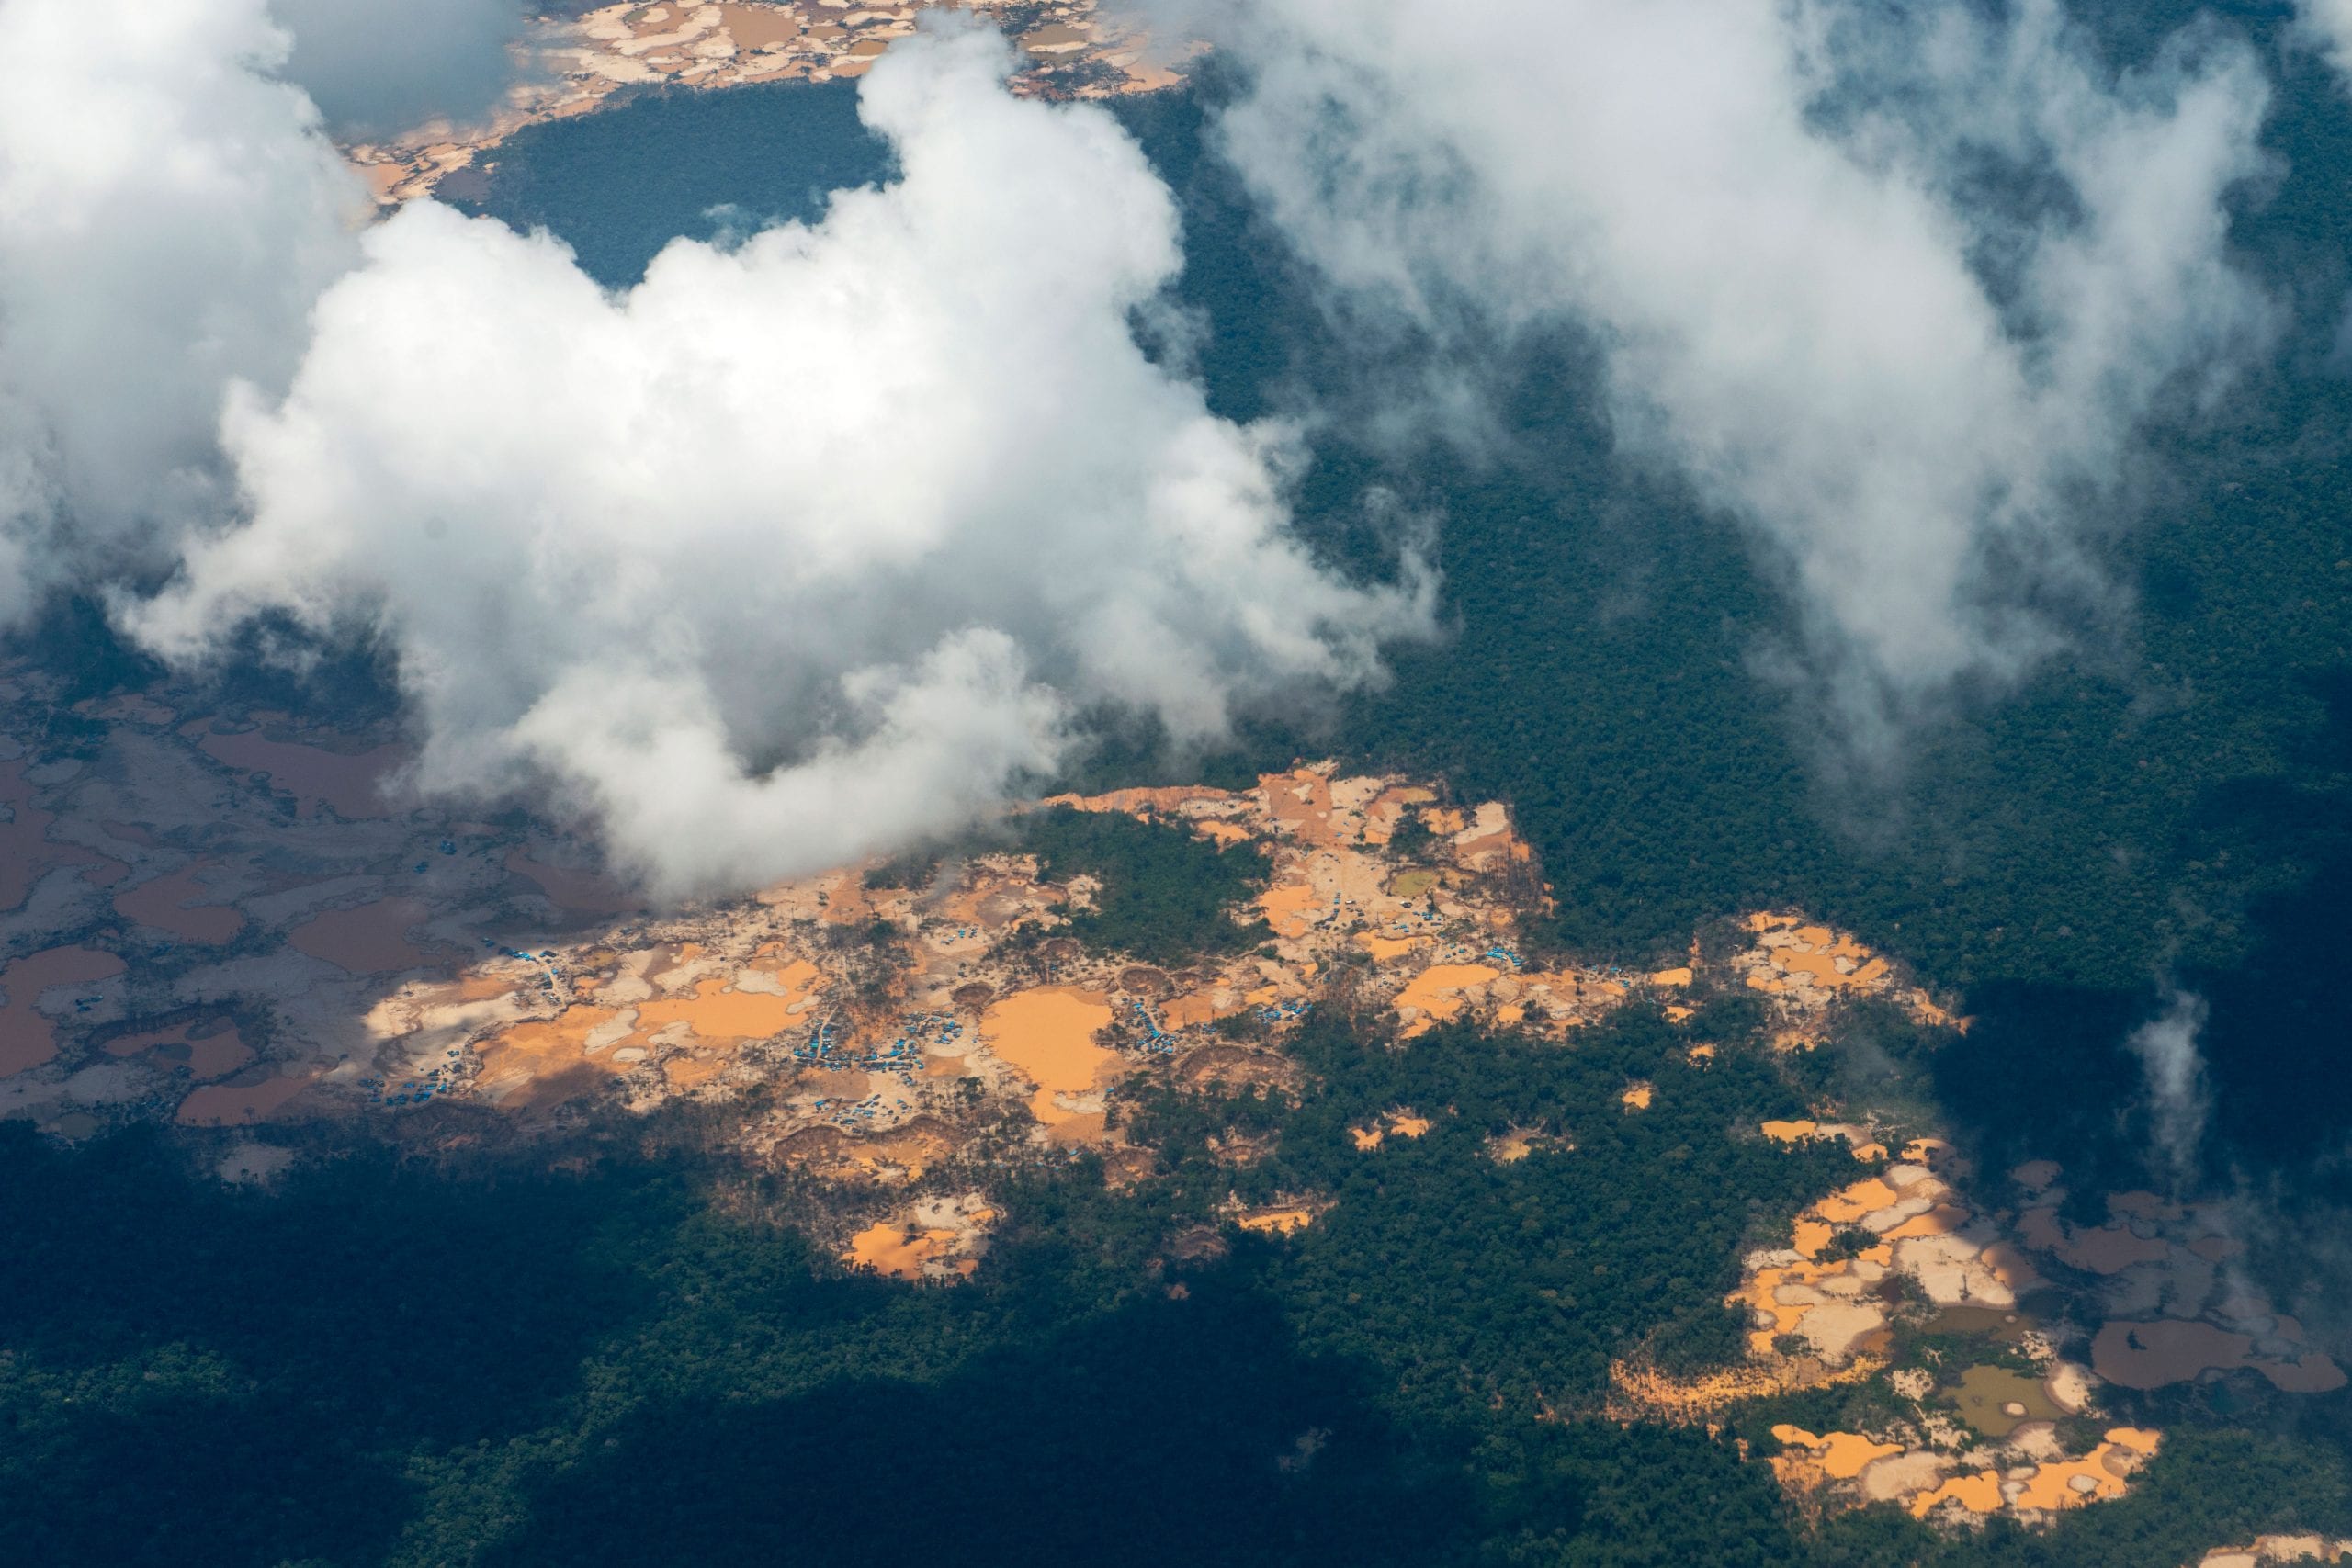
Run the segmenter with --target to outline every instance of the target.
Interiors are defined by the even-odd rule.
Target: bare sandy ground
[[[1265,865],[1267,939],[1238,953],[1161,966],[1085,947],[1063,929],[1092,885],[1047,883],[1026,856],[985,853],[918,889],[872,888],[850,865],[717,905],[656,911],[601,870],[588,847],[531,823],[487,824],[402,795],[397,737],[325,731],[268,716],[205,716],[153,697],[87,706],[102,735],[69,758],[40,758],[0,734],[0,930],[21,955],[0,972],[0,1109],[67,1139],[141,1120],[176,1124],[227,1180],[270,1181],[316,1122],[432,1146],[633,1119],[689,1100],[741,1160],[808,1172],[833,1193],[844,1260],[905,1280],[953,1285],[978,1269],[998,1216],[975,1192],[983,1168],[1092,1155],[1115,1186],[1152,1168],[1118,1113],[1133,1080],[1150,1074],[1180,1089],[1301,1084],[1286,1043],[1322,1008],[1410,1050],[1443,1049],[1448,1027],[1511,1032],[1563,1044],[1618,1008],[1644,1005],[1685,1021],[1713,995],[1760,993],[1787,1049],[1818,1041],[1855,996],[1886,998],[1928,1024],[1963,1025],[1889,957],[1790,910],[1740,917],[1731,954],[1631,969],[1526,953],[1520,929],[1551,893],[1503,802],[1451,802],[1438,784],[1304,764],[1236,791],[1178,785],[1062,802],[1170,824]],[[1621,1362],[1612,1408],[1645,1418],[1708,1420],[1736,1402],[1788,1389],[1885,1379],[1912,1414],[1881,1430],[1788,1433],[1773,1465],[1786,1484],[1839,1502],[1888,1501],[1930,1518],[2006,1512],[2030,1519],[2124,1494],[2161,1436],[2117,1425],[2086,1454],[2060,1450],[2051,1413],[2098,1415],[2102,1390],[2240,1374],[2295,1394],[2341,1386],[2338,1365],[2239,1279],[2225,1215],[2135,1192],[2110,1195],[2103,1225],[2064,1221],[2061,1169],[2041,1160],[2009,1172],[2010,1206],[1989,1209],[1948,1145],[1846,1122],[1830,1104],[1756,1130],[1777,1144],[1838,1138],[1857,1156],[1856,1177],[1797,1214],[1785,1242],[1750,1254],[1730,1301],[1751,1316],[1748,1363],[1689,1383]],[[1924,1329],[1986,1335],[2033,1358],[2036,1380],[1987,1365],[1912,1383],[1888,1365],[1898,1337]],[[1300,1191],[1224,1210],[1227,1223],[1278,1240],[1316,1224],[1333,1196]],[[1397,1105],[1350,1131],[1366,1159],[1391,1159],[1450,1111]],[[1566,1130],[1528,1125],[1487,1136],[1495,1161],[1577,1157]],[[2089,1319],[2065,1350],[2027,1300],[2050,1286]],[[1624,1114],[1657,1113],[1662,1075],[1625,1084]],[[1672,1052],[1702,1066],[1739,1047],[1684,1033]],[[1265,1152],[1238,1135],[1216,1146],[1236,1167]],[[1413,818],[1430,832],[1414,856],[1394,846]]]
[[[837,6],[820,0],[735,0],[723,4],[610,4],[571,20],[541,17],[516,47],[516,85],[501,107],[480,124],[429,123],[345,151],[380,203],[391,205],[428,195],[447,175],[474,164],[523,126],[589,113],[633,90],[668,87],[709,90],[797,80],[821,82],[859,76],[897,40],[912,33],[922,12],[936,8],[967,11],[1016,30],[1015,93],[1057,98],[1100,98],[1172,85],[1190,47],[1164,47],[1131,25],[1098,17],[1092,0],[1055,0],[1014,6],[1010,0],[914,0],[905,5]]]

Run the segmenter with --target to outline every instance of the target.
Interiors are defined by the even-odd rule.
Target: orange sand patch
[[[528,1104],[543,1083],[577,1072],[616,1076],[627,1073],[636,1063],[620,1061],[610,1047],[591,1054],[587,1048],[589,1036],[613,1023],[618,1015],[616,1010],[575,1005],[553,1020],[527,1021],[512,1026],[478,1047],[482,1067],[477,1082],[484,1093],[505,1108]]]
[[[1480,964],[1433,964],[1417,976],[1396,998],[1393,1005],[1400,1012],[1408,1008],[1418,1010],[1420,1017],[1408,1023],[1407,1037],[1423,1032],[1436,1021],[1454,1019],[1465,1005],[1460,991],[1498,979],[1502,972],[1491,966]]]
[[[1162,1023],[1167,1029],[1179,1029],[1206,1025],[1219,1016],[1213,991],[1204,989],[1170,1001],[1162,1010]]]
[[[451,999],[459,1002],[476,1002],[511,994],[516,987],[511,980],[492,975],[477,974],[467,976],[457,982]]]
[[[1792,1144],[1816,1134],[1819,1129],[1817,1123],[1809,1120],[1767,1121],[1761,1123],[1760,1130],[1767,1138],[1786,1144]]]
[[[439,954],[409,942],[405,932],[428,918],[431,911],[418,900],[392,897],[345,909],[325,911],[291,931],[288,944],[307,954],[332,963],[355,975],[387,973],[425,966],[435,963]]]
[[[1487,1147],[1491,1159],[1507,1166],[1528,1158],[1539,1143],[1549,1144],[1553,1142],[1538,1130],[1513,1127],[1487,1140]]]
[[[777,982],[792,994],[785,999],[788,1001],[813,995],[824,986],[824,976],[814,964],[805,959],[796,958],[781,968],[769,970]]]
[[[76,946],[54,948],[17,961],[0,972],[0,990],[5,990],[7,1001],[0,1007],[0,1079],[48,1063],[57,1055],[53,1023],[37,1006],[40,994],[50,987],[92,983],[124,972],[124,964],[114,954]]]
[[[123,1036],[106,1043],[107,1054],[124,1058],[163,1047],[182,1047],[187,1051],[187,1067],[192,1077],[199,1081],[223,1076],[241,1069],[254,1058],[233,1025],[199,1040],[189,1038],[198,1022],[192,1021],[172,1028]]]
[[[1303,935],[1317,922],[1312,917],[1325,908],[1325,901],[1312,886],[1293,885],[1271,887],[1256,899],[1269,925],[1278,936],[1295,938]]]
[[[1378,1147],[1389,1133],[1408,1139],[1417,1139],[1426,1134],[1432,1124],[1430,1120],[1407,1111],[1398,1111],[1386,1113],[1369,1128],[1349,1130],[1358,1150],[1368,1151]]]
[[[1804,976],[1816,985],[1833,989],[1853,986],[1860,980],[1858,974],[1841,972],[1838,968],[1835,955],[1826,952],[1803,952],[1792,949],[1781,949],[1774,953],[1775,965],[1785,971]]]
[[[268,774],[273,787],[296,795],[298,815],[311,817],[322,801],[344,818],[353,820],[393,815],[396,809],[385,802],[381,790],[382,781],[406,762],[406,752],[398,746],[384,746],[347,756],[315,747],[268,740],[258,730],[231,735],[212,734],[209,721],[199,721],[198,747],[230,767]]]
[[[1391,786],[1384,791],[1366,807],[1363,836],[1367,843],[1383,847],[1392,841],[1396,829],[1402,820],[1407,807],[1433,801],[1434,795],[1430,790],[1415,786]]]
[[[1842,1480],[1852,1479],[1873,1461],[1904,1451],[1899,1444],[1884,1444],[1858,1434],[1835,1431],[1821,1437],[1792,1425],[1781,1424],[1770,1428],[1773,1437],[1785,1445],[1816,1450],[1813,1461],[1828,1478]]]
[[[1913,1216],[1882,1234],[1882,1239],[1888,1242],[1951,1234],[1967,1224],[1973,1216],[1967,1209],[1949,1204],[1939,1204],[1926,1213]]]
[[[910,1235],[900,1225],[885,1223],[871,1226],[856,1235],[842,1260],[892,1278],[911,1280],[922,1279],[925,1264],[954,1253],[960,1236],[954,1229],[925,1230]]]
[[[1790,1362],[1770,1367],[1739,1366],[1708,1373],[1689,1381],[1673,1380],[1653,1366],[1633,1365],[1622,1360],[1610,1364],[1611,1393],[1606,1408],[1612,1419],[1690,1422],[1702,1419],[1734,1404],[1801,1388],[1837,1386],[1865,1381],[1883,1368],[1884,1362],[1863,1355],[1846,1367],[1831,1371],[1816,1361]]]
[[[1254,1212],[1238,1216],[1236,1222],[1241,1228],[1260,1233],[1288,1234],[1304,1228],[1312,1223],[1313,1216],[1310,1211],[1303,1208],[1284,1208]]]
[[[175,1118],[179,1124],[196,1126],[247,1125],[267,1119],[311,1085],[311,1076],[279,1076],[248,1086],[215,1085],[196,1089],[179,1106]]]
[[[1396,938],[1385,938],[1367,931],[1357,933],[1355,941],[1369,953],[1376,964],[1385,963],[1409,953],[1424,940],[1417,937]]]
[[[1677,988],[1687,987],[1693,982],[1693,972],[1690,967],[1684,966],[1662,970],[1652,974],[1649,977],[1651,984],[1657,987]]]
[[[1249,841],[1251,836],[1248,829],[1237,824],[1213,818],[1206,818],[1194,820],[1193,827],[1196,835],[1209,839],[1218,844],[1221,849]]]
[[[1621,1104],[1629,1111],[1641,1111],[1648,1109],[1654,1101],[1655,1087],[1647,1082],[1637,1082],[1628,1086],[1621,1095]]]
[[[1102,1111],[1065,1111],[1058,1122],[1043,1129],[1047,1143],[1060,1146],[1072,1146],[1102,1143],[1109,1137],[1107,1114]]]
[[[791,1009],[808,993],[780,996],[764,993],[726,990],[721,979],[702,980],[693,998],[650,1001],[639,1006],[637,1030],[639,1035],[651,1035],[671,1024],[684,1021],[700,1038],[717,1043],[771,1038],[799,1021]],[[804,964],[795,967],[808,969],[813,977],[814,967]]]
[[[1083,811],[1124,813],[1136,816],[1177,814],[1188,804],[1200,800],[1221,801],[1228,798],[1226,792],[1205,785],[1124,788],[1091,797],[1066,794],[1047,797],[1039,804],[1044,807],[1068,806]]]
[[[1917,1020],[1930,1027],[1951,1027],[1965,1036],[1973,1022],[1973,1017],[1958,1017],[1915,992],[1910,1004]]]
[[[1049,1127],[1078,1114],[1055,1105],[1055,1095],[1085,1095],[1101,1088],[1105,1076],[1119,1067],[1118,1055],[1093,1043],[1093,1035],[1112,1021],[1113,1012],[1100,995],[1070,988],[1050,987],[1017,993],[991,1004],[979,1021],[980,1039],[993,1055],[1013,1066],[1037,1087],[1029,1106],[1037,1122]]]
[[[844,926],[865,924],[875,919],[876,912],[873,897],[865,886],[861,874],[849,874],[825,888],[826,902],[819,917],[823,923]]]
[[[1939,1506],[1947,1503],[1955,1503],[1973,1513],[1988,1514],[1997,1511],[2003,1504],[1999,1472],[1987,1470],[1973,1474],[1949,1478],[1932,1491],[1921,1493],[1912,1499],[1909,1509],[1914,1517],[1924,1518]]]
[[[2160,1433],[2125,1427],[2109,1429],[2106,1439],[2081,1461],[2044,1462],[2028,1479],[2013,1504],[2018,1510],[2056,1510],[2077,1506],[2090,1500],[2120,1497],[2126,1492],[2125,1477],[2141,1458],[2154,1451],[2160,1441]]]
[[[1871,1177],[1815,1203],[1813,1213],[1835,1224],[1851,1224],[1876,1211],[1889,1207],[1900,1201],[1900,1196],[1882,1179]]]
[[[1334,837],[1330,822],[1332,805],[1329,779],[1325,773],[1304,767],[1288,773],[1262,775],[1259,781],[1272,818],[1303,841],[1328,844]]]
[[[1903,1451],[1901,1445],[1878,1442],[1858,1433],[1833,1432],[1826,1435],[1816,1446],[1820,1450],[1817,1461],[1826,1473],[1834,1479],[1850,1479],[1860,1474],[1862,1469],[1874,1461]]]
[[[209,890],[197,879],[198,864],[139,885],[115,896],[114,908],[125,918],[187,941],[214,946],[231,941],[243,928],[245,919],[239,910],[209,899]]]
[[[1798,1219],[1793,1224],[1792,1249],[1806,1258],[1815,1258],[1834,1238],[1837,1227],[1816,1220]]]
[[[702,1086],[717,1078],[726,1066],[724,1061],[715,1056],[699,1056],[689,1055],[676,1055],[663,1059],[661,1068],[666,1079],[675,1088],[688,1089]]]
[[[1805,1260],[1789,1266],[1760,1269],[1726,1297],[1727,1303],[1745,1306],[1764,1323],[1749,1331],[1749,1348],[1758,1358],[1775,1355],[1777,1337],[1800,1331],[1813,1313],[1829,1313],[1819,1325],[1832,1341],[1839,1337],[1838,1327],[1857,1329],[1862,1337],[1851,1341],[1849,1350],[1869,1350],[1871,1332],[1880,1326],[1861,1320],[1851,1303],[1836,1301],[1820,1285],[1859,1273],[1865,1264],[1871,1271],[1884,1270],[1892,1262],[1892,1248],[1883,1244],[1868,1247],[1851,1259],[1827,1262],[1811,1260],[1834,1235],[1835,1227],[1802,1218],[1796,1223],[1797,1250]],[[1835,1361],[1845,1358],[1825,1351],[1825,1359]]]

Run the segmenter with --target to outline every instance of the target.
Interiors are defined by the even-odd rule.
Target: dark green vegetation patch
[[[1201,955],[1231,953],[1267,939],[1271,933],[1261,919],[1243,923],[1234,911],[1266,887],[1270,867],[1265,856],[1250,845],[1223,849],[1175,823],[1146,822],[1116,812],[1088,812],[1060,806],[1023,817],[1017,838],[1022,848],[1038,856],[1042,877],[1059,884],[1082,874],[1100,881],[1094,909],[1074,912],[1069,931],[1094,951],[1124,953],[1154,964],[1182,964]]]
[[[1098,952],[1125,953],[1150,963],[1180,964],[1199,957],[1231,953],[1267,939],[1271,931],[1241,908],[1267,886],[1271,868],[1263,853],[1248,844],[1224,850],[1182,825],[1062,806],[1022,814],[989,830],[949,844],[934,844],[902,854],[867,873],[865,883],[871,888],[920,889],[958,861],[987,852],[1033,854],[1042,879],[1058,884],[1084,875],[1098,882],[1092,908],[1073,910],[1065,931]]]

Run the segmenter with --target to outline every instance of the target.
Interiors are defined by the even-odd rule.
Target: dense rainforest
[[[1002,1562],[1950,1565],[2175,1563],[2260,1529],[2352,1529],[2352,1480],[2334,1436],[2342,1401],[2305,1407],[2301,1431],[2250,1432],[2180,1399],[2117,1410],[2165,1420],[2168,1446],[2127,1499],[2070,1515],[2050,1534],[1937,1537],[1892,1510],[1806,1522],[1732,1445],[1787,1418],[1823,1418],[1822,1393],[1749,1410],[1732,1430],[1623,1426],[1600,1416],[1610,1359],[1637,1348],[1670,1367],[1719,1365],[1741,1330],[1720,1305],[1741,1249],[1851,1170],[1842,1148],[1761,1140],[1756,1121],[1802,1109],[1802,1089],[1760,1045],[1730,1046],[1702,1071],[1657,1014],[1636,1009],[1569,1050],[1453,1030],[1397,1051],[1369,1047],[1334,1013],[1296,1043],[1309,1088],[1207,1097],[1146,1081],[1122,1102],[1139,1133],[1166,1150],[1159,1174],[1114,1191],[1091,1164],[1001,1181],[1007,1228],[969,1285],[923,1289],[845,1274],[808,1230],[823,1213],[790,1177],[752,1177],[703,1155],[690,1111],[639,1133],[590,1134],[528,1168],[408,1163],[379,1148],[325,1146],[271,1193],[224,1189],[146,1131],[68,1152],[0,1127],[0,1247],[13,1276],[0,1301],[0,1490],[23,1561],[89,1563]],[[1304,1190],[1331,1204],[1306,1231],[1270,1239],[1218,1226],[1222,1204]],[[1399,1103],[1437,1109],[1430,1133],[1364,1155],[1348,1133]],[[1554,1142],[1504,1166],[1484,1145],[1503,1128],[1548,1129]],[[1628,1116],[1618,1096],[1636,1072],[1657,1082],[1654,1111]],[[1212,1145],[1241,1135],[1269,1155],[1237,1169]],[[1728,1003],[1705,1027],[1726,1034],[1755,1020]]]
[[[2341,1272],[2303,1237],[2341,1223],[2352,1100],[2343,954],[2352,951],[2352,381],[2335,348],[2352,276],[2352,117],[2311,55],[2284,48],[2285,5],[2222,6],[2279,82],[2266,135],[2277,176],[2240,195],[2238,244],[2287,310],[2280,354],[2219,407],[2152,434],[2150,470],[2103,547],[2129,607],[2016,692],[1966,694],[1879,773],[1839,770],[1795,692],[1758,675],[1760,657],[1796,630],[1738,528],[1613,451],[1591,346],[1567,335],[1497,346],[1486,390],[1510,439],[1473,453],[1375,434],[1363,399],[1412,347],[1355,333],[1260,219],[1207,132],[1220,83],[1118,107],[1182,203],[1199,366],[1220,413],[1324,410],[1298,514],[1316,547],[1368,573],[1386,569],[1398,514],[1429,519],[1446,586],[1444,640],[1391,651],[1392,683],[1329,713],[1260,715],[1226,755],[1173,757],[1148,735],[1109,735],[1075,784],[1217,781],[1320,753],[1442,775],[1460,797],[1510,800],[1557,898],[1544,944],[1633,960],[1679,948],[1701,922],[1756,906],[1799,906],[1911,961],[1977,1020],[1964,1039],[1928,1043],[1872,1017],[1792,1069],[1749,1047],[1758,1020],[1726,1010],[1712,1071],[1679,1069],[1659,1018],[1635,1010],[1566,1052],[1455,1030],[1382,1051],[1335,1012],[1298,1042],[1306,1088],[1209,1099],[1147,1083],[1119,1111],[1168,1153],[1157,1175],[1114,1192],[1092,1167],[995,1179],[1007,1227],[970,1285],[926,1291],[843,1273],[807,1190],[707,1158],[691,1113],[627,1136],[583,1134],[560,1175],[481,1158],[452,1168],[327,1141],[274,1192],[227,1190],[149,1133],[64,1150],[0,1122],[0,1490],[16,1558],[58,1563],[1157,1562],[2165,1566],[2263,1529],[2352,1529],[2352,1416],[2344,1397],[2246,1405],[2193,1390],[2127,1406],[2169,1433],[2143,1483],[2044,1534],[1937,1538],[1893,1511],[1809,1521],[1733,1445],[1811,1408],[1748,1412],[1724,1432],[1621,1425],[1599,1414],[1609,1359],[1637,1348],[1679,1369],[1720,1363],[1741,1328],[1720,1306],[1741,1249],[1837,1180],[1833,1156],[1739,1133],[1830,1092],[1944,1123],[1984,1162],[2055,1154],[2096,1185],[2143,1179],[2140,1066],[2123,1043],[2174,983],[2207,998],[2212,1170],[2262,1191],[2278,1232],[2256,1259],[2322,1335],[2343,1335]],[[819,214],[830,188],[889,174],[844,85],[659,97],[523,134],[453,196],[477,210],[554,231],[608,286],[625,286],[665,240]],[[1253,868],[1148,830],[1046,815],[1022,846],[1104,882],[1091,938],[1151,958],[1213,932]],[[89,614],[52,621],[45,650],[102,689],[144,677]],[[1298,1190],[1332,1200],[1312,1227],[1276,1240],[1216,1228],[1217,1205]],[[2094,14],[2114,61],[2140,62],[2192,10],[2172,1]],[[1448,1108],[1427,1136],[1362,1157],[1346,1129],[1396,1105]],[[390,705],[363,652],[319,666],[342,711]],[[1544,1128],[1577,1145],[1498,1167],[1483,1141],[1503,1126]],[[1660,1114],[1626,1119],[1614,1100],[1632,1075],[1661,1078]],[[1267,1151],[1238,1168],[1216,1153],[1238,1132]]]

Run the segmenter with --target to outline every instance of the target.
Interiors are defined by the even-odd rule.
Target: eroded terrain
[[[2345,1371],[2228,1264],[2243,1251],[2220,1207],[2171,1204],[2146,1191],[2109,1195],[2108,1224],[2087,1228],[2063,1222],[2055,1162],[2031,1161],[2007,1173],[2017,1206],[1982,1211],[1963,1192],[1985,1188],[1948,1145],[1933,1137],[1909,1140],[1893,1157],[1866,1127],[1807,1122],[1765,1122],[1761,1133],[1782,1143],[1820,1136],[1845,1139],[1872,1171],[1798,1214],[1786,1247],[1751,1252],[1731,1302],[1751,1316],[1747,1367],[1687,1384],[1625,1362],[1611,1369],[1624,1413],[1684,1420],[1713,1418],[1744,1402],[1827,1385],[1876,1384],[1881,1416],[1860,1430],[1819,1431],[1778,1422],[1770,1462],[1784,1486],[1800,1496],[1845,1505],[1899,1503],[1916,1517],[1976,1520],[2005,1512],[2033,1522],[2067,1508],[2121,1495],[2163,1439],[2160,1431],[2098,1422],[2104,1387],[2145,1391],[2250,1369],[2285,1393],[2324,1393],[2346,1386]]]
[[[1060,98],[1088,98],[1153,90],[1176,82],[1171,67],[1182,57],[1129,25],[1098,16],[1092,0],[914,0],[897,6],[852,4],[845,0],[729,0],[720,4],[615,4],[573,16],[537,16],[515,48],[518,80],[499,109],[481,124],[430,123],[345,150],[380,204],[392,205],[429,194],[450,174],[469,167],[525,125],[589,113],[634,91],[672,86],[705,90],[791,81],[822,82],[860,76],[929,9],[966,11],[1012,31],[1020,62],[1012,85],[1016,93]]]
[[[990,1172],[1090,1155],[1115,1188],[1155,1168],[1120,1109],[1132,1082],[1300,1090],[1306,1075],[1283,1042],[1320,1008],[1404,1050],[1452,1022],[1574,1046],[1577,1032],[1637,1002],[1687,1026],[1711,996],[1761,996],[1771,1051],[1801,1053],[1826,1038],[1844,1007],[1867,997],[1931,1028],[1966,1027],[1889,958],[1792,911],[1754,912],[1692,941],[1685,962],[1645,971],[1530,955],[1520,928],[1552,894],[1502,802],[1454,803],[1437,784],[1304,764],[1241,790],[1171,786],[1042,803],[1162,824],[1262,869],[1232,951],[1169,965],[1091,947],[1071,933],[1104,890],[1087,874],[1049,881],[1035,856],[980,840],[903,888],[861,864],[707,907],[654,911],[600,873],[580,844],[517,815],[478,820],[407,795],[398,740],[305,727],[282,715],[179,712],[164,694],[66,706],[21,671],[0,692],[15,713],[49,713],[43,731],[0,739],[0,1111],[71,1141],[134,1121],[167,1122],[225,1181],[269,1182],[321,1137],[384,1136],[422,1151],[531,1140],[694,1109],[710,1147],[748,1166],[799,1171],[827,1196],[817,1226],[846,1265],[911,1282],[952,1286],[980,1269],[1001,1211]],[[2245,1280],[2226,1212],[2134,1191],[2106,1196],[2104,1224],[2075,1223],[2057,1166],[2038,1160],[1987,1180],[1936,1137],[1843,1121],[1825,1103],[1808,1119],[1764,1122],[1759,1140],[1840,1139],[1860,1172],[1746,1258],[1731,1303],[1751,1320],[1746,1363],[1680,1382],[1634,1359],[1615,1367],[1612,1408],[1627,1418],[1724,1421],[1755,1403],[1813,1389],[1871,1391],[1874,1416],[1847,1430],[1774,1422],[1770,1463],[1807,1506],[1890,1502],[1924,1519],[2039,1518],[2126,1493],[2164,1436],[2101,1415],[2125,1393],[2245,1372],[2290,1395],[2340,1388],[2345,1373]],[[1336,1200],[1299,1191],[1224,1209],[1229,1224],[1278,1237],[1314,1224]],[[1363,1158],[1425,1135],[1445,1108],[1396,1104],[1349,1128]],[[1513,1125],[1486,1139],[1496,1162],[1575,1154],[1560,1133]],[[1622,1114],[1652,1114],[1670,1074],[1626,1082]],[[1702,1071],[1731,1045],[1685,1032],[1677,1052]]]

